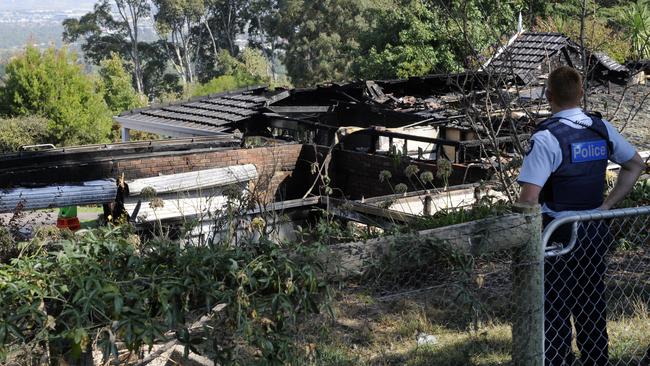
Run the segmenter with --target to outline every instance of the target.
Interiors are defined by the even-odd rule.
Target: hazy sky
[[[60,10],[83,9],[91,9],[97,0],[0,0],[0,11],[15,10]]]

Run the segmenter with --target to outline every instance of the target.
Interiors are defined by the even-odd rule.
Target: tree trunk
[[[133,56],[132,56],[134,64],[134,73],[137,92],[140,94],[144,94],[143,87],[143,78],[142,71],[137,43],[136,40],[133,45]]]
[[[587,9],[587,0],[582,0],[581,5],[580,35],[580,41],[582,61],[583,73],[583,87],[584,91],[583,96],[583,109],[587,109],[587,97],[588,79],[589,69],[588,71],[589,63],[587,57],[585,45],[585,25]]]
[[[217,65],[216,60],[218,55],[218,51],[215,39],[207,20],[207,18],[204,22],[204,24],[208,32],[212,43],[215,61],[215,66]]]

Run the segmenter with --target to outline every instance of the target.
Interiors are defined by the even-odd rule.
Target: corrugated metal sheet
[[[247,182],[256,179],[258,176],[256,168],[253,164],[241,165],[182,173],[163,176],[138,179],[128,183],[129,186],[130,196],[135,196],[140,195],[143,189],[149,187],[153,188],[157,194],[188,191],[196,190],[204,188],[217,187],[238,183]]]
[[[115,200],[117,192],[117,186],[113,179],[90,181],[77,185],[59,185],[36,188],[17,188],[0,191],[0,212],[13,212],[19,209],[28,210],[46,208],[54,208],[79,205],[94,204],[111,202]]]
[[[402,198],[393,198],[389,201],[379,203],[375,202],[371,204],[384,207],[381,203],[389,202],[392,204],[387,209],[420,216],[424,214],[424,197],[428,196],[432,198],[431,207],[431,215],[444,210],[455,209],[470,206],[476,202],[475,193],[475,188],[466,188],[468,189],[452,190],[447,192],[434,194],[424,194],[417,196],[410,196]],[[481,192],[481,196],[489,195],[501,199],[506,197],[500,192],[489,189]],[[378,201],[381,197],[373,198]]]

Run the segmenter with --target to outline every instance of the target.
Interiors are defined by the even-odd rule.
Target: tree
[[[208,18],[207,23],[210,29],[214,29],[214,34],[216,34],[218,40],[217,47],[229,50],[231,55],[236,55],[239,51],[236,42],[236,36],[244,31],[250,19],[250,13],[249,9],[252,4],[251,0],[207,0],[206,2],[208,13]]]
[[[218,56],[221,49],[228,50],[231,55],[237,56],[240,51],[236,41],[237,35],[248,32],[249,16],[252,0],[205,0],[205,12],[200,20],[200,24],[192,29],[196,52],[195,67],[195,81],[205,82],[218,75]]]
[[[411,76],[424,75],[438,71],[443,72],[458,70],[460,65],[452,51],[447,33],[442,31],[444,27],[443,20],[436,9],[428,7],[419,0],[396,1],[390,7],[367,9],[366,16],[372,25],[360,38],[361,47],[362,51],[357,60],[358,76],[364,78],[406,78]]]
[[[220,50],[218,58],[220,76],[214,78],[203,84],[198,85],[194,85],[191,92],[192,96],[199,96],[244,88],[245,87],[269,83],[268,71],[269,67],[268,62],[259,50],[247,48],[236,58],[232,56],[227,50]]]
[[[200,26],[205,9],[205,5],[204,0],[153,0],[159,12],[155,13],[156,28],[162,40],[166,41],[165,45],[169,55],[169,58],[181,79],[184,84],[194,82],[194,64],[197,57],[198,46],[201,42],[195,39],[197,33],[193,32],[193,28]]]
[[[139,51],[140,43],[139,31],[141,19],[150,15],[151,9],[148,0],[102,0],[94,6],[94,11],[82,16],[79,20],[72,18],[64,20],[63,24],[64,28],[63,39],[68,42],[74,42],[83,37],[85,41],[82,47],[86,58],[93,59],[96,65],[103,59],[109,56],[111,52],[117,52],[129,59],[133,64],[134,83],[139,94],[143,92],[143,68],[141,56]],[[118,18],[114,19],[112,9],[117,9]]]
[[[27,47],[23,54],[13,59],[7,66],[5,84],[1,89],[3,112],[10,116],[23,116],[34,115],[46,118],[50,121],[48,125],[49,142],[66,145],[103,142],[108,138],[112,124],[110,111],[102,97],[98,83],[82,72],[81,66],[77,64],[75,55],[69,53],[65,48],[58,50],[50,48],[42,53],[34,47]]]
[[[622,27],[626,30],[632,44],[632,55],[636,60],[650,57],[650,2],[641,0],[637,0],[637,1],[628,5],[621,13],[619,17]]]
[[[328,80],[340,80],[352,76],[352,65],[359,52],[358,34],[367,29],[367,24],[362,15],[364,5],[354,0],[326,0],[322,1],[306,0],[281,0],[265,22],[268,34],[286,40],[281,44],[285,52],[284,60],[288,73],[295,85],[307,85]]]
[[[124,67],[123,61],[117,53],[113,53],[110,58],[101,61],[100,66],[99,74],[101,78],[104,99],[111,112],[115,115],[127,110],[145,106],[144,97],[140,95],[133,89],[130,76],[127,72]]]

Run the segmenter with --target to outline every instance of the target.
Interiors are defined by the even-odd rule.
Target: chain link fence
[[[366,273],[358,282],[353,281],[338,303],[338,318],[335,326],[327,325],[325,330],[309,323],[310,330],[333,335],[327,343],[319,338],[319,346],[336,348],[336,357],[346,357],[352,364],[469,365],[563,366],[610,365],[649,366],[650,359],[650,206],[567,216],[554,220],[544,220],[545,232],[541,231],[543,220],[538,211],[504,216],[356,243],[341,244],[336,250],[346,255],[331,257],[350,272]],[[324,356],[315,364],[330,364],[322,361],[335,356],[323,351]]]
[[[545,365],[613,365],[650,365],[650,207],[644,207],[568,215],[552,220],[545,218],[546,227],[543,237],[545,248],[545,302]]]

